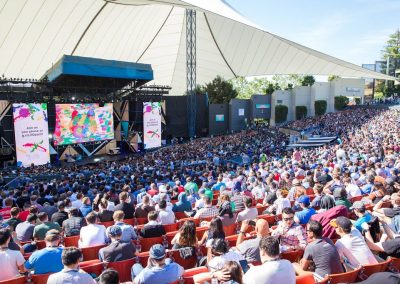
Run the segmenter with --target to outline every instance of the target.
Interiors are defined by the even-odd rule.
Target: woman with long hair
[[[174,249],[178,249],[186,247],[195,247],[197,246],[196,225],[194,221],[192,220],[187,220],[180,228],[178,232],[174,237],[171,242],[173,250]]]
[[[205,242],[207,247],[209,247],[214,239],[225,239],[225,232],[224,232],[222,220],[218,217],[214,217],[209,224],[209,228],[208,230],[204,232],[202,239],[199,241],[199,245],[203,245]]]
[[[213,273],[210,272],[200,273],[193,276],[194,283],[197,284],[209,283],[210,282],[212,278],[216,278],[228,284],[243,284],[243,272],[241,266],[235,261],[227,261],[224,266],[221,270]]]

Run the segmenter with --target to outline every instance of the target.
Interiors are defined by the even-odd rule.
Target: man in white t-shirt
[[[88,225],[81,228],[80,234],[80,238],[78,244],[79,248],[82,248],[94,246],[101,245],[105,244],[107,239],[106,234],[106,229],[104,225],[102,225],[96,224],[97,218],[96,214],[93,212],[91,212],[86,216],[86,220]]]
[[[347,177],[343,180],[345,187],[345,189],[347,193],[348,199],[352,198],[353,197],[362,195],[360,188],[356,185],[357,184],[352,183],[351,178]]]
[[[8,249],[8,245],[10,241],[11,237],[11,232],[7,229],[0,229],[0,281],[10,280],[19,276],[19,272],[25,272],[24,264],[25,260],[23,256],[20,251],[12,250]]]
[[[173,211],[170,211],[166,210],[167,206],[167,204],[166,200],[160,200],[158,204],[160,224],[165,225],[171,224],[175,223],[175,215]]]
[[[364,265],[377,264],[378,262],[367,245],[362,235],[356,228],[352,228],[352,224],[350,220],[346,217],[340,216],[330,222],[331,226],[335,228],[336,233],[341,237],[336,243],[335,245],[338,250],[339,254],[342,259],[346,259],[351,266],[356,267],[360,265]]]
[[[237,217],[236,222],[240,222],[246,220],[251,220],[255,219],[258,215],[258,213],[257,208],[253,207],[252,206],[252,200],[250,197],[246,196],[243,197],[243,203],[244,201],[245,208],[243,211],[239,212]]]
[[[264,284],[275,283],[296,284],[296,276],[294,268],[291,263],[287,260],[280,258],[279,242],[277,238],[269,236],[261,238],[259,248],[260,246],[260,254],[261,260],[263,264],[259,266],[254,266],[249,269],[244,276],[243,282],[247,284]]]

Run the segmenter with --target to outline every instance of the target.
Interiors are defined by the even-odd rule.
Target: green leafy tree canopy
[[[204,86],[204,91],[207,92],[210,103],[214,104],[229,103],[230,100],[236,98],[238,94],[238,93],[234,88],[231,82],[224,80],[222,77],[218,76]]]

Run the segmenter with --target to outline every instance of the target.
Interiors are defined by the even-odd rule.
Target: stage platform
[[[287,145],[287,148],[308,148],[319,147],[333,142],[339,137],[335,136],[323,137],[317,136],[319,137],[309,137],[308,139],[300,140],[295,143]]]
[[[123,160],[129,156],[126,154],[113,155],[109,155],[105,154],[106,155],[98,155],[90,157],[87,157],[77,161],[73,162],[69,162],[65,161],[66,160],[61,161],[61,166],[64,167],[71,167],[76,165],[79,166],[93,164],[102,163],[112,161],[119,161]]]

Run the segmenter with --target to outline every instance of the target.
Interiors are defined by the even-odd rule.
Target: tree
[[[400,29],[397,29],[394,34],[389,35],[389,39],[386,43],[382,52],[382,57],[381,72],[386,74],[388,70],[388,75],[395,76],[395,70],[400,69]],[[394,81],[388,81],[382,89],[384,96],[389,97],[395,93],[400,94],[400,87],[394,85]],[[389,62],[389,68],[387,68],[387,62]]]
[[[209,99],[210,103],[214,104],[229,103],[230,100],[237,97],[238,93],[233,87],[232,83],[229,82],[225,80],[222,77],[218,76],[204,86],[204,91],[207,92]]]
[[[327,101],[325,100],[317,100],[314,102],[315,114],[315,115],[320,116],[326,113],[327,107]]]
[[[266,88],[265,92],[267,95],[271,95],[275,90],[274,85],[271,83],[269,83],[267,88]]]
[[[334,75],[329,75],[328,78],[329,83],[330,82],[338,78],[340,78],[340,76]]]
[[[336,110],[342,110],[348,105],[349,101],[349,99],[345,96],[336,96],[334,99],[334,106]]]
[[[311,86],[315,83],[315,79],[314,76],[310,75],[306,75],[306,77],[305,75],[302,81],[302,86]]]

